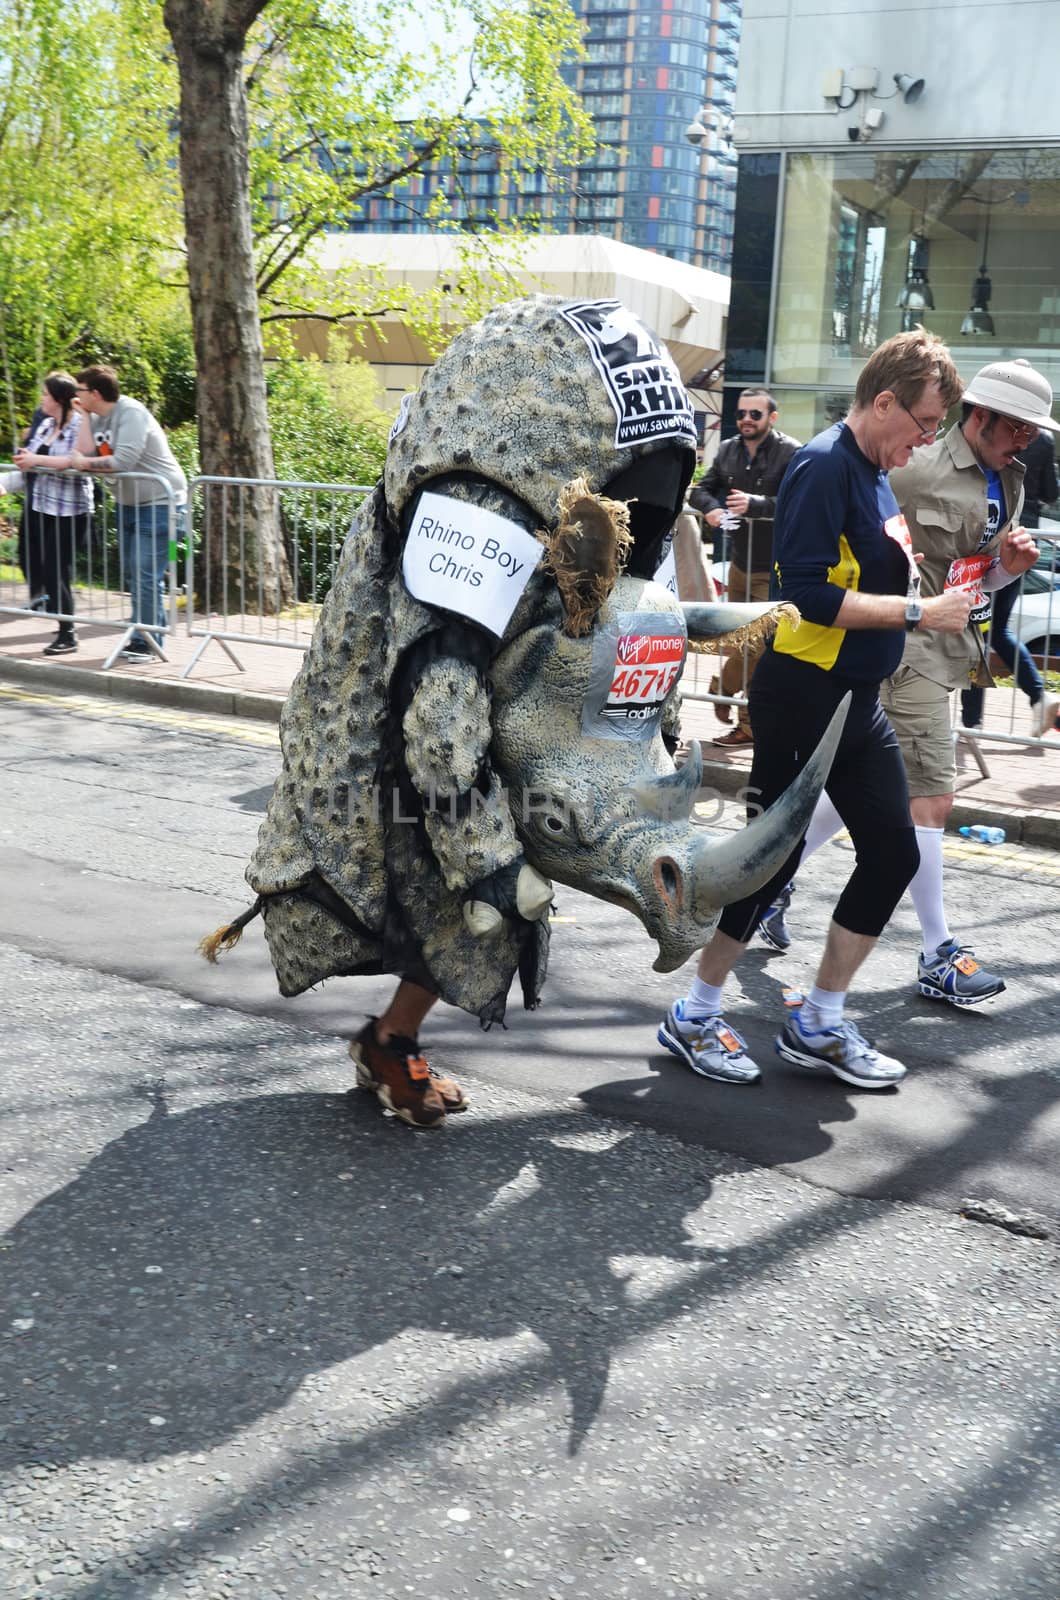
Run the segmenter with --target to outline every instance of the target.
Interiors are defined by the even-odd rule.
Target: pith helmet
[[[962,397],[964,402],[978,405],[1016,420],[1027,422],[1060,434],[1060,425],[1053,421],[1050,414],[1053,400],[1052,389],[1047,379],[1021,357],[986,365],[975,375]]]

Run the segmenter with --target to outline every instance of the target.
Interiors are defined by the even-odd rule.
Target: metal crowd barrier
[[[1007,630],[1027,646],[1040,673],[1060,671],[1060,524],[1043,518],[1043,526],[1032,531],[1042,553],[1038,566],[1022,582]],[[961,695],[953,695],[954,736],[959,748],[968,749],[984,777],[990,775],[980,746],[991,741],[1056,751],[1059,746],[1057,735],[1049,730],[1037,738],[1030,730],[1029,702],[1008,668],[995,659],[995,677],[1013,677],[1012,686],[986,689],[983,725],[969,728],[961,724]],[[732,706],[741,704],[747,691],[748,659],[743,651],[742,686],[734,696],[711,691],[711,681],[720,676],[721,658],[705,654],[690,655],[682,679],[682,695],[689,700]],[[725,562],[714,565],[724,581],[728,577],[729,564]],[[744,592],[729,595],[732,600],[750,600],[749,582]],[[1046,686],[1046,694],[1060,694]]]
[[[6,530],[0,527],[0,615],[24,617],[29,614],[61,624],[88,625],[114,630],[114,644],[102,665],[107,670],[136,633],[162,661],[168,658],[153,634],[172,635],[176,621],[176,572],[183,513],[168,482],[156,474],[140,471],[88,477],[94,488],[94,509],[86,516],[50,517],[42,524],[26,504],[33,487],[7,492]],[[139,541],[122,528],[122,509],[138,510],[149,505],[164,507],[166,538],[165,574],[160,583],[160,610],[149,626],[141,621],[138,595],[150,584],[152,567],[148,570]],[[71,469],[38,468],[29,478],[49,472],[63,477],[75,475]],[[0,463],[0,473],[21,476],[12,464]],[[72,605],[62,608],[61,590],[68,586]]]
[[[682,679],[682,695],[686,698],[734,708],[746,703],[748,684],[754,663],[749,659],[748,650],[740,651],[740,685],[734,694],[720,693],[720,679],[723,663],[722,659],[710,655],[690,654]],[[752,574],[747,573],[743,589],[740,593],[729,592],[728,578],[733,564],[727,558],[713,563],[713,573],[721,591],[731,600],[739,602],[751,601],[753,597],[751,592]],[[730,541],[720,539],[718,530],[714,530],[716,547],[728,549]],[[711,682],[716,678],[719,682],[719,691],[711,690]],[[758,519],[748,519],[751,525],[751,536],[754,537],[754,524]]]
[[[189,484],[190,536],[187,569],[186,625],[188,635],[201,641],[181,676],[188,677],[209,645],[216,642],[241,672],[246,670],[232,646],[236,644],[264,644],[303,651],[308,648],[319,610],[331,584],[338,556],[359,505],[371,491],[371,486],[200,475]],[[262,543],[271,548],[271,558],[261,559]]]

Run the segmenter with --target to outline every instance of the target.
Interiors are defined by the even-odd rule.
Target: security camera
[[[862,131],[860,125],[849,125],[847,131],[848,139],[852,142],[857,142],[860,140]]]

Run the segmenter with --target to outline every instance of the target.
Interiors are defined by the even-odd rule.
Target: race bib
[[[650,740],[659,725],[663,703],[682,672],[687,645],[683,619],[667,612],[623,612],[608,624],[594,628],[591,673],[582,713],[582,732],[590,737],[641,740]]]
[[[884,526],[884,533],[896,542],[902,550],[906,558],[910,573],[910,586],[919,590],[920,579],[918,565],[915,560],[910,533],[904,515],[900,513],[886,519]]]
[[[989,619],[991,608],[991,596],[982,589],[982,580],[995,564],[997,558],[993,555],[978,554],[973,556],[957,558],[951,563],[944,585],[944,590],[959,587],[967,587],[972,598],[972,608],[969,615],[969,624],[981,625]]]
[[[697,440],[692,402],[669,352],[633,314],[617,300],[570,302],[561,308],[561,315],[586,343],[616,415],[615,447],[623,447],[650,439],[674,438],[694,448]]]
[[[403,551],[402,573],[406,589],[417,600],[452,611],[482,626],[499,637],[503,635],[516,606],[544,552],[538,540],[511,521],[480,507],[439,494],[423,493]]]

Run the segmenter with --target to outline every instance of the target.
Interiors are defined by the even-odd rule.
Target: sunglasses
[[[1013,444],[1020,440],[1024,446],[1031,442],[1036,436],[1038,432],[1038,425],[1012,419],[1000,413],[993,413],[997,420],[1005,425],[1011,435]]]
[[[755,421],[761,420],[765,414],[763,410],[759,409],[741,409],[737,408],[735,415],[737,420],[749,419]]]

